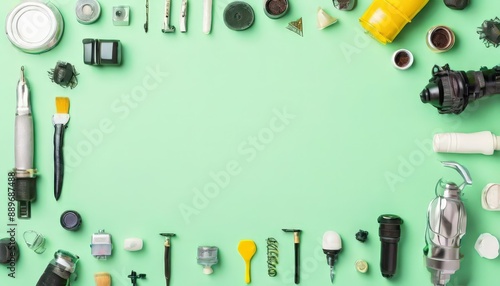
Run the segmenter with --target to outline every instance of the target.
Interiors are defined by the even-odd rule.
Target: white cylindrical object
[[[203,33],[208,34],[211,32],[212,16],[212,0],[204,0],[203,3]]]
[[[33,119],[31,115],[19,115],[15,117],[15,168],[19,170],[28,170],[33,169],[34,140],[33,137]]]
[[[483,132],[469,133],[439,133],[434,135],[433,144],[433,148],[435,152],[454,153],[466,153],[490,155],[494,154],[494,150],[498,150],[498,143],[499,141],[495,135],[488,131],[481,131]]]

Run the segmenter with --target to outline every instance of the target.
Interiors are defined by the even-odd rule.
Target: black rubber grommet
[[[255,17],[254,12],[252,8],[248,3],[240,1],[236,1],[231,3],[225,8],[223,18],[224,18],[224,22],[229,29],[239,31],[247,29],[253,24]]]
[[[67,230],[74,231],[78,230],[80,228],[82,221],[80,214],[75,211],[69,210],[64,212],[61,216],[60,221],[62,227]]]

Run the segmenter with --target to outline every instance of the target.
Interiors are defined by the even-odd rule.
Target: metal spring
[[[277,271],[276,266],[278,263],[279,252],[278,249],[278,242],[275,238],[269,237],[271,238],[266,239],[267,245],[267,258],[268,270],[268,274],[270,277],[274,277],[277,275]]]

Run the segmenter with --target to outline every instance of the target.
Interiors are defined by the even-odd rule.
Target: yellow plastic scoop
[[[238,251],[244,260],[246,265],[245,277],[245,281],[248,285],[251,281],[250,276],[250,262],[252,258],[256,251],[256,245],[254,241],[252,240],[241,240],[238,246]]]

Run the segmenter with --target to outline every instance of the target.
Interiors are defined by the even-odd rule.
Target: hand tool
[[[294,243],[295,263],[295,276],[294,280],[295,284],[299,284],[300,280],[300,233],[303,231],[299,229],[281,229],[285,232],[293,232],[294,236]]]
[[[165,237],[165,241],[164,246],[165,246],[164,255],[164,272],[166,281],[166,285],[168,286],[170,285],[171,275],[171,257],[170,250],[171,246],[170,243],[171,237],[173,237],[177,235],[173,233],[160,233],[160,235]]]
[[[56,97],[56,114],[53,115],[52,121],[55,129],[54,136],[54,194],[56,201],[60,198],[63,183],[64,171],[63,142],[64,142],[64,132],[66,128],[70,118],[69,113],[69,108],[70,102],[68,97]]]
[[[17,87],[17,109],[15,121],[15,180],[14,184],[15,198],[18,203],[17,209],[19,218],[27,219],[31,217],[31,202],[36,199],[36,176],[37,170],[33,167],[34,157],[34,146],[33,123],[30,100],[30,92],[24,72],[24,67],[21,67],[21,75]]]

